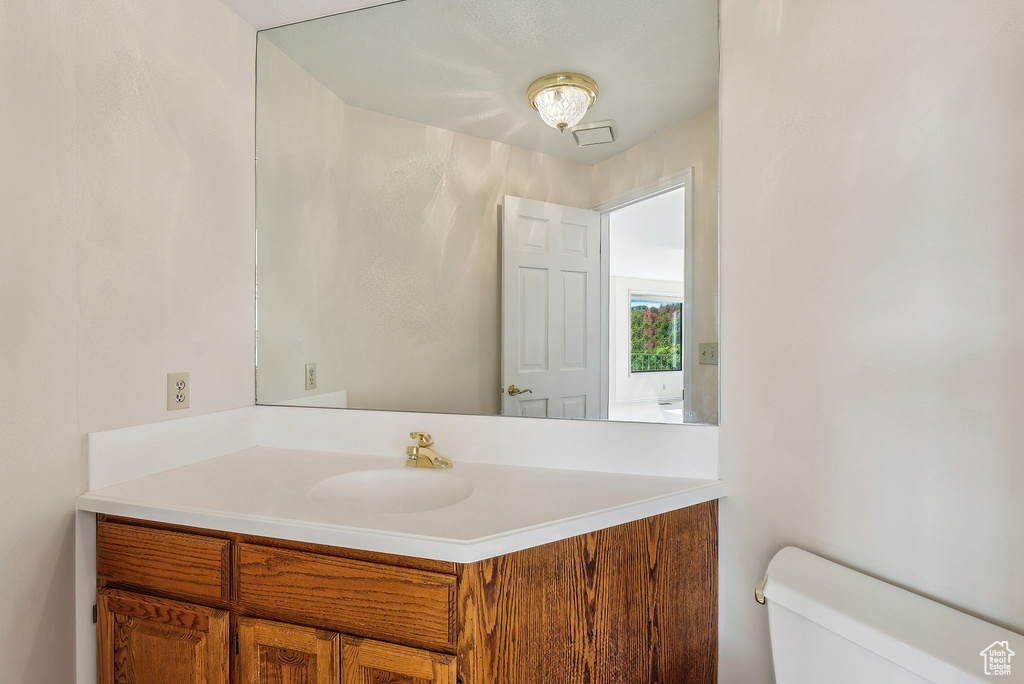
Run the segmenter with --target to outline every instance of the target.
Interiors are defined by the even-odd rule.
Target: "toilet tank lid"
[[[769,605],[777,604],[866,649],[932,682],[991,681],[984,673],[984,651],[997,642],[1009,641],[1009,647],[1017,652],[1020,664],[1012,663],[1013,669],[1024,674],[1024,637],[915,594],[794,547],[785,547],[770,562],[763,584],[763,594]],[[1020,681],[1012,676],[997,678],[1001,681]]]

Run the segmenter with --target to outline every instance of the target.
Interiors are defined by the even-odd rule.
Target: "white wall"
[[[219,3],[202,0],[169,3],[156,0],[88,0],[76,4],[77,160],[78,297],[81,313],[79,341],[79,413],[83,433],[252,404],[254,303],[253,173],[253,30]],[[189,370],[192,384],[190,410],[166,412],[166,373]]]
[[[252,29],[219,3],[199,0],[181,2],[88,0],[71,5],[50,0],[0,0],[0,351],[0,590],[0,653],[5,681],[39,684],[74,681],[73,508],[79,490],[82,435],[87,432],[252,404],[252,123],[254,39]],[[179,370],[192,372],[192,409],[168,414],[165,407],[165,373]]]
[[[721,469],[731,489],[721,514],[721,681],[725,684],[771,682],[766,611],[750,597],[772,554],[787,543],[800,546],[1014,629],[1024,631],[1024,291],[1024,162],[1024,4],[1017,0],[930,0],[838,2],[722,0],[722,381]]]
[[[73,676],[73,571],[72,504],[77,493],[80,441],[76,417],[75,348],[78,310],[75,292],[74,149],[75,110],[73,49],[70,24],[64,19],[67,4],[54,0],[31,2],[0,0],[0,323],[0,507],[0,655],[6,681],[33,684],[71,681]]]
[[[679,188],[610,212],[609,217],[609,275],[682,282],[684,278],[686,195],[685,189]]]
[[[257,174],[256,218],[258,235],[259,323],[257,391],[262,404],[292,400],[320,405],[345,390],[351,379],[345,377],[347,322],[341,314],[348,307],[349,293],[343,276],[344,234],[339,225],[348,208],[348,194],[341,186],[346,173],[343,140],[346,104],[278,49],[264,34],[258,37],[256,118]],[[304,365],[317,363],[317,389],[305,391]]]

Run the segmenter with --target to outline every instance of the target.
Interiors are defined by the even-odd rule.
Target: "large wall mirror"
[[[257,74],[257,403],[383,410],[677,423],[718,423],[718,17],[716,0],[516,0],[407,0],[259,32]]]

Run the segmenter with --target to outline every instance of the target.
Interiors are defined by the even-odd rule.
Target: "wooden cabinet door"
[[[98,684],[228,684],[230,620],[227,612],[186,603],[115,590],[99,589],[97,610]]]
[[[456,660],[454,656],[441,654],[364,639],[342,637],[342,684],[456,684]]]
[[[336,684],[339,680],[339,635],[331,632],[245,617],[238,618],[239,650],[239,684]]]

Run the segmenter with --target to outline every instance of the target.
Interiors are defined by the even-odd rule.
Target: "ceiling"
[[[379,4],[381,0],[220,0],[223,3],[256,29],[264,29],[316,18]]]
[[[434,126],[590,164],[627,149],[656,132],[716,104],[718,85],[717,0],[407,0],[282,27],[261,33],[348,104]],[[615,119],[617,140],[609,145],[579,148],[569,133],[563,134],[545,125],[525,100],[525,89],[535,78],[556,71],[578,71],[592,76],[599,85],[601,95],[582,123]],[[302,0],[304,5],[317,5],[316,0]]]
[[[685,190],[680,188],[627,206],[611,212],[609,223],[609,275],[614,276],[680,282],[684,280],[685,216]]]

